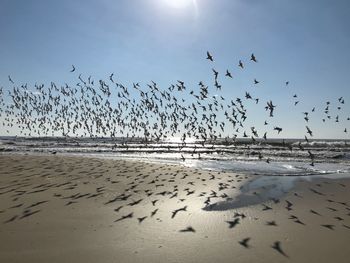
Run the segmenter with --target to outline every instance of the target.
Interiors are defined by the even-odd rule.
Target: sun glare
[[[189,6],[193,3],[193,0],[161,0],[163,1],[168,5],[173,8],[180,9],[185,8]]]

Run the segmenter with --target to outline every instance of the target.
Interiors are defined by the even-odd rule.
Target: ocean
[[[254,143],[249,139],[236,139],[235,141],[219,140],[204,145],[200,142],[192,141],[183,144],[177,137],[171,140],[158,142],[146,142],[141,139],[119,138],[81,138],[59,137],[33,137],[29,138],[21,137],[6,136],[0,138],[0,154],[48,154],[84,156],[113,159],[124,159],[167,164],[177,164],[200,169],[219,171],[228,171],[242,174],[272,176],[303,176],[333,174],[346,174],[350,172],[350,140],[314,140],[307,142],[302,139],[280,139],[258,140]],[[315,160],[311,163],[310,152]]]

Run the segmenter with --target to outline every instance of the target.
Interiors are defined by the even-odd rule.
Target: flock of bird
[[[227,142],[234,143],[237,137],[250,138],[253,143],[259,143],[268,139],[267,131],[259,131],[254,127],[246,127],[245,122],[248,117],[247,105],[252,101],[259,105],[261,98],[254,98],[249,92],[245,92],[245,96],[232,99],[218,95],[222,87],[220,80],[221,73],[212,67],[213,77],[213,88],[200,81],[195,89],[189,90],[184,81],[179,80],[166,89],[161,89],[153,80],[143,89],[139,83],[133,83],[131,89],[116,81],[113,72],[109,77],[108,81],[102,80],[96,81],[90,76],[86,78],[79,74],[77,84],[72,86],[67,84],[60,87],[53,82],[48,86],[36,83],[34,91],[29,88],[27,84],[16,86],[14,80],[8,75],[9,82],[14,86],[6,95],[3,88],[0,89],[0,116],[3,128],[9,133],[16,126],[20,136],[50,136],[79,137],[106,137],[143,138],[145,143],[162,141],[175,136],[180,136],[183,146],[189,137],[206,145],[223,138]],[[313,131],[308,125],[311,113],[315,112],[315,107],[309,112],[303,112],[305,123],[305,142],[313,136]],[[274,117],[277,106],[271,100],[267,100],[264,108],[267,112],[267,118]],[[242,70],[254,63],[258,63],[256,56],[252,53],[248,62],[239,61],[237,67]],[[327,101],[324,110],[325,117],[321,120],[325,122],[333,118],[330,107],[331,102]],[[339,112],[345,103],[344,97],[339,97],[336,107]],[[214,56],[207,51],[207,61],[214,66]],[[283,128],[275,125],[273,129],[277,135],[283,132]],[[227,68],[224,78],[233,78],[233,74]],[[315,154],[308,151],[312,166],[314,164]],[[295,106],[299,103],[297,93],[293,96]],[[341,122],[339,114],[335,114],[335,122]],[[270,158],[264,158],[260,154],[259,159],[269,162]],[[72,65],[71,73],[76,74],[76,67]],[[253,85],[258,85],[260,81],[254,78]],[[270,126],[269,122],[265,119],[264,126]],[[299,150],[305,150],[300,142]],[[289,86],[289,81],[285,81],[285,86]],[[348,133],[346,127],[343,133]]]

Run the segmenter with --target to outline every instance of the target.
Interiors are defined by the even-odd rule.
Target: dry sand
[[[144,262],[334,262],[349,262],[350,258],[350,185],[349,180],[341,179],[337,180],[319,179],[308,182],[301,179],[289,193],[277,200],[242,208],[219,211],[204,211],[206,199],[211,204],[233,198],[240,193],[239,188],[254,177],[197,170],[183,167],[118,160],[107,160],[87,158],[51,156],[0,155],[0,262]],[[282,254],[271,247],[279,241]],[[173,211],[186,207],[186,211],[180,210],[172,219]],[[180,232],[192,226],[194,232]],[[141,223],[138,218],[146,217]],[[245,238],[247,247],[243,246]]]

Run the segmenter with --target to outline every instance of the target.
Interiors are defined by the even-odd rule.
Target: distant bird
[[[278,133],[279,134],[282,130],[282,128],[278,127],[274,127],[274,131],[275,129]]]
[[[218,77],[219,72],[217,71],[213,68],[212,70],[214,74],[215,79],[219,78]]]
[[[226,71],[225,77],[226,75],[227,77],[232,78],[232,77],[231,73],[227,70]]]
[[[111,82],[115,83],[114,82],[113,78],[114,74],[115,73],[112,73],[109,78]]]
[[[287,87],[289,85],[289,81],[286,81],[285,84]]]
[[[241,60],[239,60],[239,62],[238,66],[242,68],[243,70],[244,66]]]
[[[256,58],[254,54],[251,54],[251,59],[249,60],[256,62],[257,62]]]
[[[313,132],[311,130],[308,126],[306,126],[307,132],[311,137],[313,136]]]
[[[75,67],[76,66],[72,65],[72,70],[71,68],[70,72],[74,72],[75,71]]]
[[[265,132],[263,136],[264,140],[267,140],[267,132]]]
[[[8,79],[12,84],[14,84],[13,80],[11,78],[9,74]]]
[[[254,79],[254,84],[258,84],[260,82],[258,80]]]
[[[213,61],[213,57],[212,56],[209,52],[208,50],[207,53],[207,58],[205,58],[211,61]]]

